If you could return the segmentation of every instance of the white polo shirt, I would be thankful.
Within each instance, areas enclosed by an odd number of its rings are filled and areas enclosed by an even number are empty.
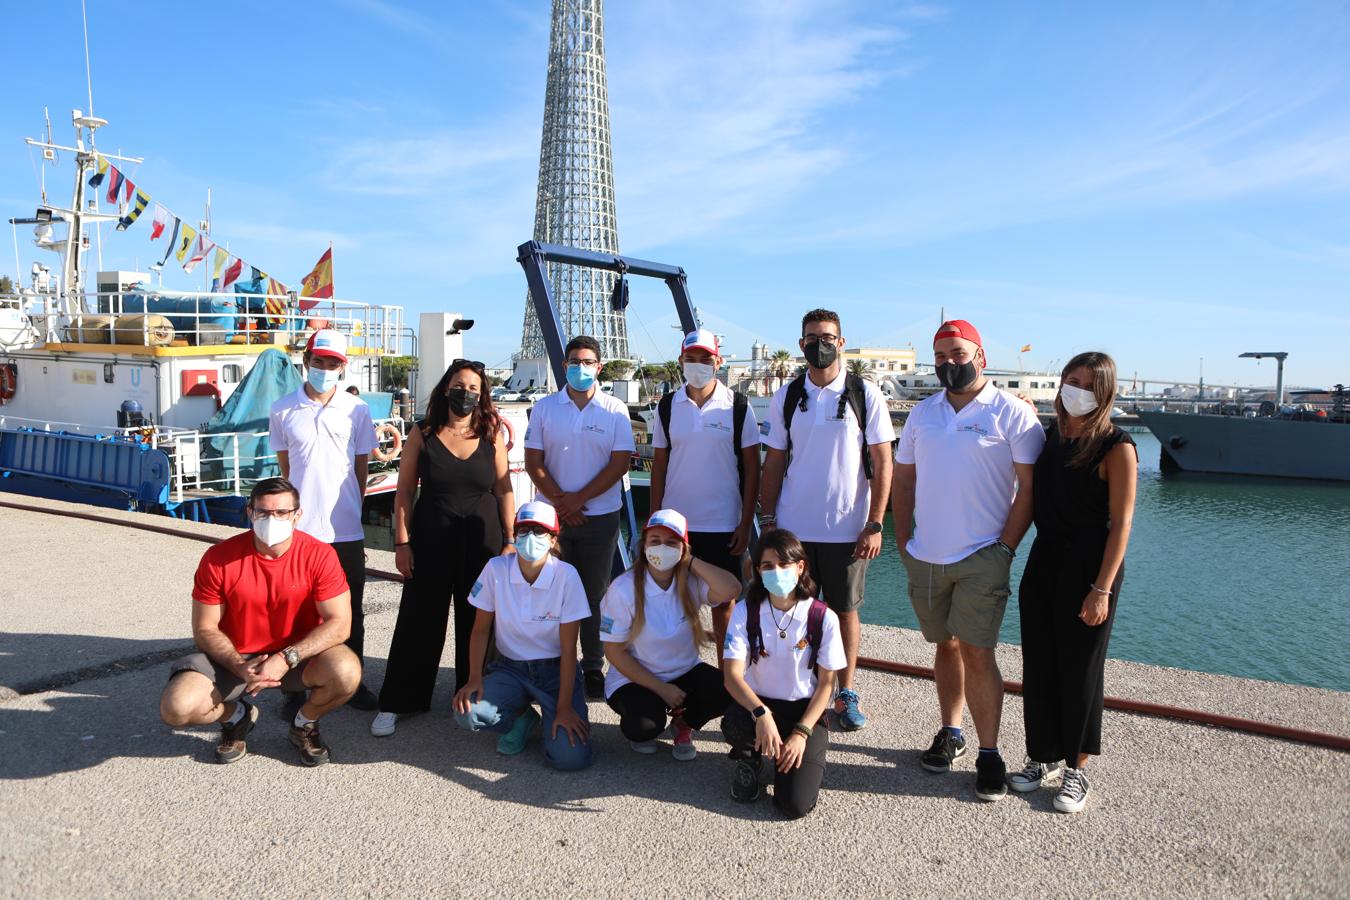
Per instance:
[[[759,445],[758,424],[752,408],[747,403],[740,448],[733,452],[734,426],[733,392],[724,384],[717,382],[710,398],[699,408],[683,387],[674,393],[670,413],[671,435],[667,435],[658,415],[654,417],[652,443],[655,448],[670,449],[663,502],[663,507],[675,509],[686,516],[689,530],[700,532],[732,532],[739,526],[742,510],[738,460],[739,449]]]
[[[934,564],[951,564],[998,540],[1007,520],[1016,491],[1015,463],[1035,464],[1046,438],[1033,406],[989,383],[957,413],[941,391],[916,404],[905,423],[895,453],[896,463],[916,466],[915,529],[905,549],[918,560]]]
[[[748,664],[749,642],[747,631],[747,601],[738,602],[733,611],[724,644],[724,659],[747,661],[744,679],[757,696],[781,700],[796,700],[811,697],[817,684],[815,670],[809,666],[811,650],[806,637],[810,601],[799,601],[790,614],[776,610],[767,598],[760,603],[760,624],[764,647],[768,654],[757,659],[754,664]],[[816,663],[823,669],[837,671],[846,667],[846,658],[836,614],[827,609],[822,625],[822,637]],[[779,637],[779,622],[783,623],[786,639]]]
[[[700,655],[673,580],[667,589],[660,588],[648,573],[645,577],[644,604],[645,621],[642,628],[628,646],[629,654],[658,679],[667,682],[688,672],[700,662]],[[629,642],[636,606],[634,591],[634,572],[630,569],[612,582],[601,602],[600,636],[602,641],[612,643]],[[688,583],[697,608],[709,605],[709,589],[705,581],[691,574]],[[630,680],[611,664],[606,674],[605,691],[607,698]]]
[[[561,653],[560,625],[588,618],[590,611],[583,585],[575,568],[549,554],[539,575],[531,585],[521,573],[518,556],[512,554],[492,558],[485,566],[471,590],[470,603],[477,608],[494,613],[495,644],[502,655],[517,661],[526,661],[559,658]]]
[[[839,375],[825,387],[817,387],[808,376],[805,380],[806,410],[797,409],[792,421],[792,459],[786,470],[776,509],[777,526],[794,532],[800,540],[812,542],[855,542],[865,525],[870,503],[870,485],[861,466],[862,431],[852,408],[845,402],[842,418],[838,413],[846,378],[842,365]],[[868,446],[893,442],[895,434],[883,393],[875,385],[865,381],[866,441]],[[770,430],[763,442],[769,447],[786,451],[788,444],[784,424],[783,408],[788,385],[784,385],[774,394],[769,407]]]
[[[634,452],[635,444],[628,408],[622,401],[597,389],[584,408],[578,409],[565,388],[535,403],[532,409],[525,437],[525,448],[544,451],[546,469],[563,492],[574,492],[588,485],[610,461],[612,452]],[[602,515],[619,510],[622,504],[620,481],[616,483],[586,503],[583,508],[585,514]]]
[[[364,540],[361,518],[362,488],[355,476],[354,457],[371,453],[378,444],[368,405],[339,387],[326,405],[309,398],[303,387],[273,403],[269,417],[269,441],[273,451],[287,451],[289,461],[289,479],[299,490],[303,515],[296,527],[325,542],[330,543]]]

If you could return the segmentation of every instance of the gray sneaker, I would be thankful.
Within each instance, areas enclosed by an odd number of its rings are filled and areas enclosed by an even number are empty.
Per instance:
[[[1090,786],[1086,775],[1083,769],[1065,768],[1062,785],[1060,791],[1054,798],[1053,803],[1056,810],[1065,813],[1079,813],[1085,808],[1090,791]]]
[[[1063,771],[1063,762],[1048,764],[1033,761],[1027,756],[1023,770],[1008,775],[1007,780],[1008,786],[1013,790],[1019,792],[1031,792],[1040,788],[1044,782],[1051,781],[1061,776]]]

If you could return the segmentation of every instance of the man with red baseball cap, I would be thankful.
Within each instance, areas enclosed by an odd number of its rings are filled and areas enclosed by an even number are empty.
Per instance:
[[[990,802],[1006,796],[1006,767],[997,749],[1004,689],[994,653],[1010,588],[1010,567],[1018,545],[1032,521],[1032,472],[1045,435],[1032,406],[1001,390],[983,376],[987,361],[980,333],[969,321],[958,319],[942,323],[933,339],[935,371],[944,389],[921,402],[910,412],[896,447],[892,505],[897,543],[907,572],[909,596],[924,637],[936,646],[934,669],[942,726],[920,762],[929,771],[946,773],[967,748],[961,727],[963,708],[968,702],[979,740],[976,795]]]
[[[361,517],[369,454],[378,444],[368,406],[357,397],[339,389],[348,361],[347,335],[332,329],[320,329],[310,335],[303,356],[308,378],[299,390],[276,401],[269,412],[269,442],[276,453],[282,476],[296,484],[306,501],[297,528],[334,547],[351,591],[352,626],[346,644],[359,658],[363,657],[364,633],[363,601],[365,577],[364,532]],[[363,682],[349,702],[356,709],[374,710],[379,702],[374,694]],[[290,696],[289,707],[295,707],[300,697]]]

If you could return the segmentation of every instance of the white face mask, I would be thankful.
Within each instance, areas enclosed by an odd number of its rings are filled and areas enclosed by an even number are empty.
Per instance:
[[[653,545],[645,548],[645,557],[651,567],[660,572],[668,571],[678,564],[683,555],[682,548],[663,545]]]
[[[710,383],[715,377],[715,367],[710,364],[686,362],[682,364],[685,379],[689,385],[697,389],[701,389]]]
[[[1060,391],[1060,399],[1069,415],[1076,417],[1084,416],[1095,410],[1098,406],[1095,394],[1091,391],[1067,384],[1062,384]]]
[[[269,547],[278,545],[286,541],[292,536],[294,528],[293,521],[268,517],[252,522],[253,532],[262,543]]]

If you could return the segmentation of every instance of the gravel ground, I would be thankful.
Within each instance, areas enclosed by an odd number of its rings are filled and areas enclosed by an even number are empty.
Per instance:
[[[957,893],[1008,896],[1345,895],[1350,861],[1350,754],[1160,719],[1107,712],[1104,741],[1108,753],[1092,764],[1093,796],[1085,815],[1057,815],[1048,790],[987,805],[975,800],[970,756],[950,776],[929,775],[915,761],[935,727],[932,683],[878,672],[860,673],[859,685],[873,724],[862,733],[834,735],[821,805],[801,822],[779,821],[766,800],[741,806],[728,798],[729,769],[715,725],[698,735],[699,759],[689,763],[630,753],[607,706],[591,704],[597,764],[583,773],[559,774],[546,770],[536,742],[519,758],[498,757],[491,738],[458,732],[448,716],[447,668],[431,714],[404,720],[391,739],[368,735],[369,714],[344,709],[323,721],[335,763],[313,771],[299,766],[268,696],[246,760],[227,768],[210,763],[213,729],[171,731],[157,720],[156,701],[168,667],[156,657],[188,644],[187,594],[202,543],[0,508],[9,550],[0,561],[0,684],[52,688],[0,701],[0,896],[409,895],[789,895],[922,896]],[[1108,674],[1109,693],[1350,734],[1348,695],[1112,661]],[[398,586],[373,580],[367,587],[369,683],[380,684],[397,603]],[[929,650],[915,632],[870,627],[864,653],[909,662],[929,662]],[[1010,763],[1020,761],[1021,702],[1007,698],[1003,744]],[[1017,648],[1002,648],[1005,676],[1018,675]],[[389,567],[388,555],[372,553],[371,565]],[[23,499],[34,507],[77,507]]]

